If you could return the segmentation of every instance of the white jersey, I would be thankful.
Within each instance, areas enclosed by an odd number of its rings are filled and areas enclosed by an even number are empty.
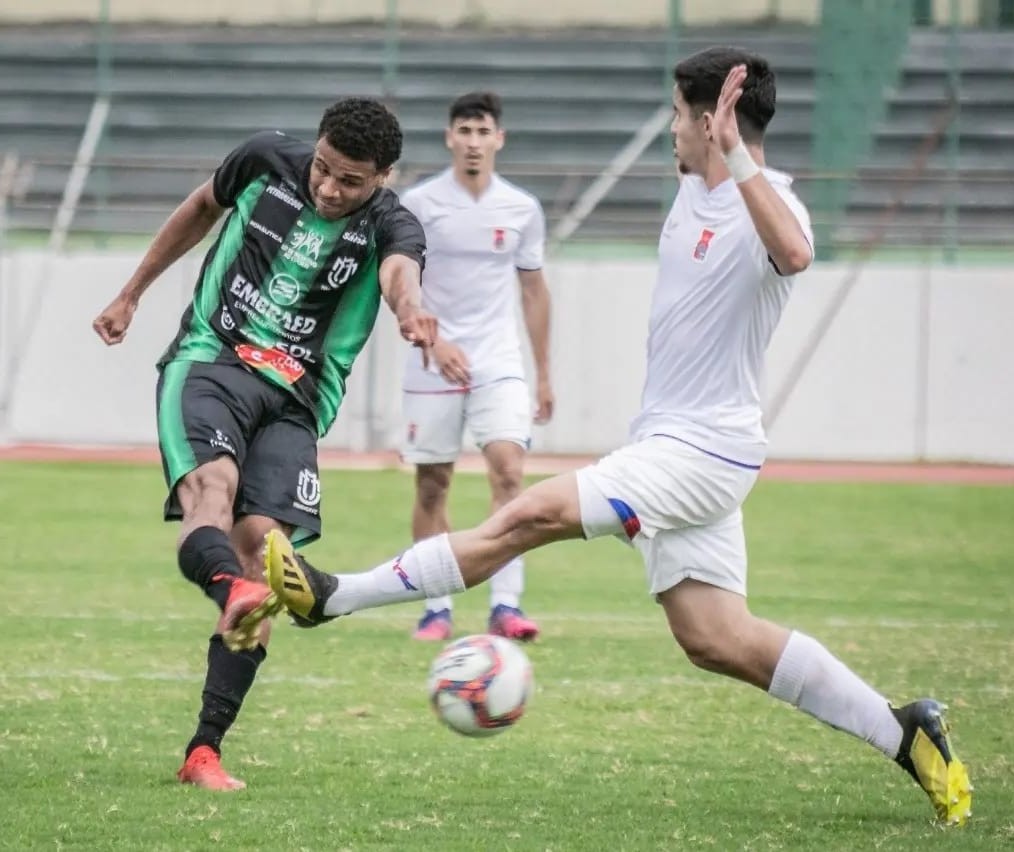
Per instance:
[[[426,234],[427,254],[422,280],[423,307],[439,317],[441,337],[459,346],[468,358],[473,387],[508,378],[525,378],[516,310],[518,270],[537,270],[543,266],[545,223],[542,208],[535,197],[494,174],[488,188],[477,201],[456,179],[449,169],[400,195],[402,203],[420,220]],[[405,390],[432,391],[450,386],[432,369],[423,370],[420,350],[414,348],[408,355],[404,383]]]
[[[646,379],[642,396],[642,410],[630,426],[634,441],[658,434],[675,437],[706,451],[741,464],[756,466],[763,462],[767,444],[763,428],[760,393],[764,353],[792,288],[793,278],[778,274],[758,234],[739,190],[731,178],[709,192],[700,176],[685,176],[660,236],[658,275],[651,306]],[[806,208],[791,189],[790,176],[765,168],[763,174],[796,216],[811,247],[814,239]]]

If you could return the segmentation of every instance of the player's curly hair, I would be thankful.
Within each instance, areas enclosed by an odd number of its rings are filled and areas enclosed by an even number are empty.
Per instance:
[[[398,120],[380,101],[369,98],[350,98],[337,101],[325,111],[319,124],[318,139],[325,138],[334,149],[353,160],[365,162],[372,161],[379,172],[395,164],[401,155],[403,136]]]

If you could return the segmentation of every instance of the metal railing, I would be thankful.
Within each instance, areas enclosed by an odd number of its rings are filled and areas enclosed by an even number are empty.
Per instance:
[[[796,190],[809,205],[814,226],[831,225],[832,249],[854,250],[873,239],[885,246],[937,247],[945,242],[1008,249],[1014,222],[1014,192],[994,192],[999,202],[982,216],[976,190],[1014,186],[1014,169],[959,169],[924,166],[918,176],[919,200],[911,200],[912,174],[894,168],[865,167],[846,173],[801,169],[794,172]],[[562,243],[601,242],[603,233],[612,233],[615,242],[654,242],[667,200],[660,197],[660,188],[673,180],[672,168],[660,163],[628,163],[614,184],[634,180],[644,183],[644,200],[637,200],[629,188],[620,198],[607,190]],[[168,215],[185,194],[156,196],[132,191],[114,195],[106,189],[85,188],[77,200],[73,217],[62,222],[70,237],[80,241],[86,236],[144,235],[153,232],[152,222]],[[47,169],[70,175],[75,164],[70,158],[51,157],[17,158],[7,154],[1,201],[8,245],[57,221],[63,192],[38,186],[38,176]],[[585,192],[603,176],[603,167],[584,164],[561,165],[530,162],[504,162],[498,172],[518,184],[538,183],[551,189],[541,196],[550,229],[575,222],[571,214]],[[211,175],[219,160],[204,157],[96,156],[90,165],[94,173],[129,175],[138,171],[175,176],[175,186],[194,187]],[[830,181],[848,183],[851,193],[844,217],[814,205],[809,191]],[[401,163],[391,184],[399,190],[444,167],[444,163],[406,162]],[[874,190],[881,202],[864,200],[864,191]],[[976,204],[960,204],[962,189]],[[887,208],[894,207],[891,219],[884,219]]]

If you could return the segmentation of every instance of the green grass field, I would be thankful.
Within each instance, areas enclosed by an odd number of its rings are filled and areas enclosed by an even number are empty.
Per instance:
[[[535,701],[519,726],[492,740],[467,741],[438,726],[425,702],[424,675],[435,650],[406,638],[419,610],[413,605],[363,613],[310,632],[278,625],[267,662],[225,747],[226,766],[250,785],[237,794],[213,794],[175,784],[174,774],[195,721],[213,607],[179,576],[173,555],[175,527],[161,523],[162,482],[157,467],[4,463],[0,465],[0,537],[4,550],[0,677],[0,846],[11,849],[520,850],[802,849],[827,850],[994,850],[1014,844],[1014,727],[1010,716],[1014,666],[1014,488],[760,483],[747,505],[754,611],[811,632],[897,702],[932,693],[950,704],[956,747],[974,775],[974,819],[964,831],[932,826],[930,804],[904,773],[866,746],[748,688],[696,670],[681,656],[645,591],[638,556],[614,541],[557,545],[530,555],[527,607],[544,627],[544,639],[529,650],[538,683]],[[326,537],[307,552],[319,565],[345,569],[370,566],[405,544],[411,480],[405,473],[328,472],[324,476]],[[485,514],[485,481],[462,475],[454,486],[454,521],[463,525]],[[458,600],[459,631],[475,632],[485,624],[486,591],[477,588]]]

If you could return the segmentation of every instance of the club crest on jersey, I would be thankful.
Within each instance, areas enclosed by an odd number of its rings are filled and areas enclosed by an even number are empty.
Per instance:
[[[414,443],[416,438],[417,430],[417,424],[414,422],[409,422],[407,429],[407,439],[408,443]]]
[[[502,252],[506,250],[506,229],[501,227],[495,227],[493,230],[493,252]]]
[[[715,231],[705,228],[702,231],[693,253],[693,259],[698,262],[703,262],[705,259],[712,241],[715,235]]]
[[[307,511],[313,511],[313,507],[319,504],[321,496],[319,476],[309,468],[305,468],[299,473],[297,487],[297,508],[302,508]]]
[[[345,284],[358,270],[358,263],[354,258],[346,256],[336,258],[328,275],[326,283],[322,285],[322,290],[336,290]]]

